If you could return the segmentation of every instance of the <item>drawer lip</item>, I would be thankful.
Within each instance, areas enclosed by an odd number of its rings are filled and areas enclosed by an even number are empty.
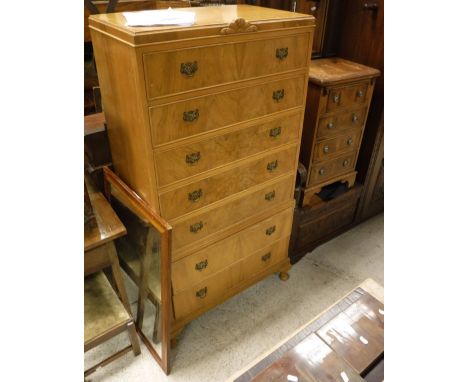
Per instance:
[[[338,158],[339,157],[355,151],[357,152],[360,146],[362,134],[362,128],[357,127],[357,128],[346,129],[341,131],[340,130],[341,134],[331,137],[323,137],[314,144],[312,156],[312,166],[316,164],[321,163]],[[340,140],[345,138],[352,135],[355,140],[355,144],[350,147],[346,147],[338,151],[333,152],[321,158],[318,155],[319,148],[321,144],[326,143],[327,141],[331,142]]]
[[[197,92],[214,91],[227,85],[235,85],[244,82],[250,82],[257,79],[263,79],[268,77],[294,73],[300,71],[308,70],[309,59],[304,52],[298,51],[294,52],[295,61],[302,61],[296,65],[288,69],[284,69],[278,68],[278,70],[267,73],[262,73],[248,77],[242,77],[232,80],[227,80],[223,78],[219,81],[208,85],[181,90],[169,91],[163,94],[155,95],[151,96],[150,81],[152,75],[149,68],[151,60],[151,56],[155,55],[176,54],[179,52],[196,52],[200,49],[222,49],[228,46],[233,47],[234,51],[237,47],[244,46],[243,51],[248,51],[250,46],[256,44],[279,44],[281,40],[296,40],[301,38],[308,40],[308,32],[304,31],[299,31],[295,34],[287,34],[278,37],[258,35],[259,39],[254,39],[238,41],[232,41],[224,43],[206,44],[199,44],[195,46],[185,47],[179,47],[174,49],[168,48],[163,50],[142,52],[141,58],[145,81],[145,92],[147,101],[150,102],[157,100],[162,100],[169,97],[185,97],[189,98],[192,93]],[[207,55],[213,55],[214,52],[207,52]],[[245,55],[250,52],[244,52]],[[237,58],[234,54],[233,58]],[[194,76],[198,75],[195,72]]]
[[[321,185],[330,184],[332,179],[339,180],[345,174],[355,172],[355,166],[358,154],[357,148],[355,150],[348,152],[334,158],[326,160],[321,162],[315,163],[311,166],[308,172],[308,177],[307,188],[310,188],[311,186],[318,187]],[[349,157],[351,163],[346,167],[344,171],[333,171],[329,176],[319,179],[313,180],[313,174],[318,168],[323,166],[334,162],[338,162]]]

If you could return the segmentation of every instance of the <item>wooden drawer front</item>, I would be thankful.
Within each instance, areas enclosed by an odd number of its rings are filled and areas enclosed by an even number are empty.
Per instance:
[[[323,139],[336,136],[342,134],[347,129],[362,128],[364,123],[366,108],[356,110],[328,117],[321,118],[318,125],[317,138],[319,139]]]
[[[361,84],[344,87],[330,89],[327,101],[327,106],[326,108],[327,112],[331,112],[345,108],[352,107],[365,104],[367,100],[366,94],[367,96],[368,83],[361,83]]]
[[[258,213],[291,199],[292,191],[296,177],[292,175],[268,186],[216,208],[202,213],[175,223],[170,222],[173,228],[172,234],[173,246],[174,252],[186,245],[192,243],[226,228],[233,224],[251,216],[253,212]]]
[[[277,81],[255,86],[219,93],[165,105],[150,107],[150,114],[152,138],[153,145],[158,145],[198,134],[255,118],[264,116],[291,108],[302,106],[304,94],[304,76]]]
[[[350,130],[347,134],[338,136],[338,137],[325,140],[319,142],[315,145],[314,150],[313,161],[320,161],[324,160],[331,159],[348,151],[355,151],[359,147],[359,143],[361,134],[361,130],[356,129],[354,130]]]
[[[243,258],[253,252],[265,247],[282,238],[289,236],[292,222],[292,211],[289,209],[282,212],[260,222],[234,235],[228,237],[195,253],[173,263],[172,268],[173,273],[172,278],[174,293],[188,288],[204,280],[213,274]]]
[[[353,170],[354,168],[354,159],[356,154],[357,153],[353,152],[346,155],[344,155],[332,160],[312,166],[311,169],[309,185],[316,184],[323,182],[329,179]]]
[[[167,52],[161,52],[145,54],[143,58],[144,63],[147,93],[149,99],[211,86],[303,68],[307,66],[308,61],[305,49],[308,43],[308,34],[266,40],[193,48]]]
[[[265,269],[283,260],[287,257],[287,245],[289,241],[288,237],[282,240],[248,255],[245,259],[236,262],[216,273],[212,274],[196,284],[182,291],[176,292],[173,297],[175,312],[175,317],[179,319],[187,316],[191,313],[201,309],[206,306],[222,302],[225,298],[224,297],[230,289]],[[173,268],[173,283],[176,272]]]
[[[236,131],[223,135],[179,147],[169,151],[155,152],[155,161],[157,168],[159,185],[163,186],[182,179],[267,150],[298,140],[301,121],[301,113],[285,118]]]
[[[171,219],[184,214],[198,209],[253,186],[272,179],[280,175],[294,170],[296,165],[296,160],[297,144],[291,147],[278,152],[269,154],[257,160],[251,161],[217,175],[212,176],[179,188],[160,194],[160,203],[162,215],[165,219]]]

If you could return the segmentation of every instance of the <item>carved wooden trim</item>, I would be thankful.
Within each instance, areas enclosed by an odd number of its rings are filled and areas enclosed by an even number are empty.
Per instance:
[[[237,33],[256,32],[259,28],[255,25],[251,24],[244,19],[243,18],[239,18],[234,21],[230,23],[227,27],[221,29],[220,34],[224,35]]]

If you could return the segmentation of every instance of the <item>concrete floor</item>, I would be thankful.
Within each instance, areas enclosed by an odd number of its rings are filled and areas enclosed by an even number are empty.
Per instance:
[[[367,278],[372,278],[383,286],[384,282],[384,215],[380,214],[309,253],[290,270],[290,280],[283,282],[273,275],[203,315],[188,325],[180,337],[177,347],[171,351],[172,371],[169,377],[164,375],[142,343],[142,355],[136,357],[129,353],[94,373],[85,380],[95,382],[158,381],[223,381],[284,338],[310,320]],[[85,354],[85,369],[115,351],[129,344],[128,337],[123,334]],[[132,283],[128,287],[130,300],[136,302],[136,288]]]

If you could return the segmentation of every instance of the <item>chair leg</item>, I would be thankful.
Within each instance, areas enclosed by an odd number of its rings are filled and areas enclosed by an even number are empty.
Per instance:
[[[134,355],[136,356],[140,354],[141,352],[138,336],[136,331],[134,322],[132,321],[127,324],[127,326],[128,332]]]

